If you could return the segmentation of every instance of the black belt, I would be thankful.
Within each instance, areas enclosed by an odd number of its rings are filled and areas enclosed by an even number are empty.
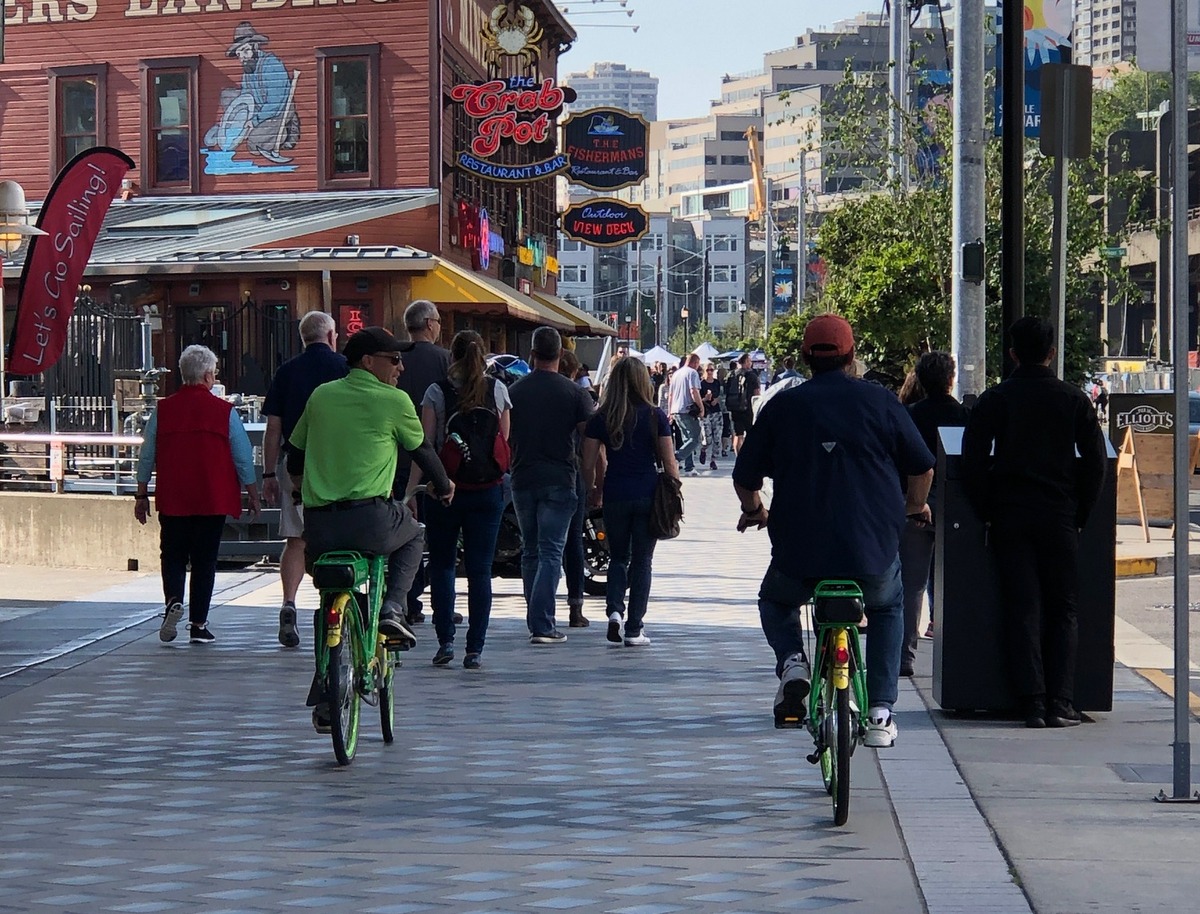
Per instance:
[[[367,498],[338,501],[319,506],[311,506],[304,508],[308,512],[325,512],[345,510],[356,508],[387,501],[384,497]]]

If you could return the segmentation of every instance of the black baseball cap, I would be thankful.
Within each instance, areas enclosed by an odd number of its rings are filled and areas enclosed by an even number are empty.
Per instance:
[[[410,342],[399,340],[387,329],[377,326],[371,326],[358,331],[349,337],[344,349],[343,353],[348,362],[352,364],[360,360],[362,356],[383,353],[403,353],[411,351],[414,345]]]

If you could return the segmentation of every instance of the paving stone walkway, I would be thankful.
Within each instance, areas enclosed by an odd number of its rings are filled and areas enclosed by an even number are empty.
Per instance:
[[[43,611],[75,620],[73,632],[110,633],[62,653],[27,639],[22,650],[0,654],[0,912],[275,912],[301,909],[399,914],[422,911],[495,912],[571,910],[636,914],[771,912],[828,909],[851,912],[1029,911],[917,693],[907,684],[900,705],[901,741],[891,755],[861,748],[855,755],[851,822],[835,829],[805,733],[774,731],[769,715],[774,679],[752,601],[766,560],[767,540],[732,533],[733,506],[727,473],[686,483],[688,519],[683,538],[661,545],[647,630],[655,643],[639,650],[605,642],[601,601],[588,601],[594,624],[559,646],[528,645],[515,581],[497,581],[497,605],[481,672],[430,666],[435,644],[429,624],[398,674],[397,742],[384,747],[369,708],[364,708],[364,736],[352,767],[337,767],[327,737],[314,734],[303,702],[311,672],[310,638],[295,652],[274,643],[278,587],[273,574],[221,575],[222,598],[210,617],[216,645],[161,644],[156,636],[157,580],[147,576]]]

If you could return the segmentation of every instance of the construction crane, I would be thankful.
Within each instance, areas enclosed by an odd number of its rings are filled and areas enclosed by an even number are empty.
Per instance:
[[[749,219],[753,222],[757,222],[765,215],[767,205],[765,187],[765,183],[756,127],[752,125],[746,130],[744,135],[748,142],[750,162],[752,171],[754,203],[749,212]]]

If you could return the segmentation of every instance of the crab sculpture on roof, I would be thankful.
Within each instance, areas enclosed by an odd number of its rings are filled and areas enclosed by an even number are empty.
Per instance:
[[[539,56],[538,46],[544,34],[532,10],[522,4],[511,13],[508,6],[502,3],[495,6],[490,15],[488,25],[481,29],[480,34],[487,47],[485,54],[487,66],[494,71],[499,71],[502,56],[519,56],[526,68],[532,68]]]

